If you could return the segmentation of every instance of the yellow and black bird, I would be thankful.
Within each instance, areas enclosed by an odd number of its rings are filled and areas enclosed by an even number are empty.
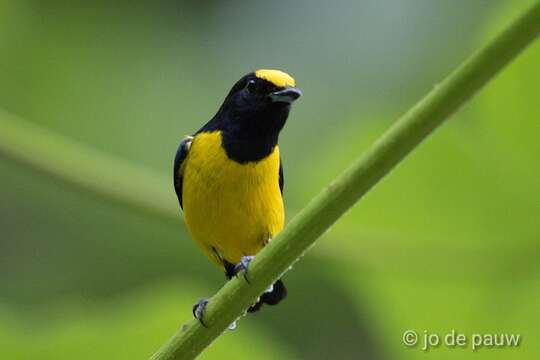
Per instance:
[[[250,260],[284,227],[284,208],[282,195],[284,180],[278,144],[279,134],[286,122],[292,103],[301,96],[300,90],[295,87],[295,81],[290,75],[278,70],[261,69],[244,76],[233,86],[215,116],[192,136],[187,137],[179,144],[174,163],[174,185],[187,227],[193,238],[210,260],[223,269],[229,279],[242,270],[246,271]],[[282,280],[278,280],[248,311],[253,312],[258,310],[262,304],[275,305],[285,297],[287,292]],[[194,306],[194,314],[201,322],[206,300],[202,300]]]

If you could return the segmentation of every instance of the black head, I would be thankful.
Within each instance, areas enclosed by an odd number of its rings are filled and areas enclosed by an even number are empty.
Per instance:
[[[242,77],[232,88],[223,103],[218,112],[210,122],[199,131],[211,131],[218,130],[222,132],[223,144],[230,158],[241,162],[254,161],[264,157],[270,153],[277,143],[279,133],[285,124],[291,107],[291,103],[301,96],[300,90],[295,87],[295,81],[289,74],[276,70],[258,70]]]
[[[277,134],[283,127],[289,114],[291,103],[301,96],[301,92],[296,88],[294,79],[287,74],[277,70],[259,70],[244,76],[233,86],[216,115],[221,130],[227,132],[233,132],[240,138],[267,136]]]

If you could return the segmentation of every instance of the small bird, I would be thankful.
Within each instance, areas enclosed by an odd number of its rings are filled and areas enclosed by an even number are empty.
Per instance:
[[[192,237],[211,261],[220,267],[229,280],[243,269],[245,277],[249,263],[257,253],[281,231],[284,225],[283,187],[284,183],[283,171],[278,144],[278,137],[287,120],[292,103],[303,94],[295,85],[295,80],[288,74],[278,70],[261,69],[244,76],[234,84],[215,116],[193,135],[185,138],[180,144],[174,160],[174,186],[180,205],[183,210],[185,223]],[[286,296],[287,291],[282,281],[278,279],[247,311],[252,312],[259,310],[262,304],[275,305]],[[194,315],[204,326],[203,313],[208,300],[204,299],[195,304],[193,311]]]

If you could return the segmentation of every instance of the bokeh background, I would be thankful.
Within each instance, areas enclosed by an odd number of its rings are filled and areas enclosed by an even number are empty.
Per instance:
[[[148,187],[143,196],[169,209],[172,216],[127,205],[27,166],[0,151],[0,359],[147,359],[191,315],[191,305],[200,297],[212,295],[225,281],[222,274],[210,264],[186,234],[171,183],[172,160],[180,138],[196,130],[214,114],[229,88],[242,75],[260,67],[280,68],[294,75],[305,96],[296,104],[280,140],[285,170],[285,200],[289,219],[357,156],[400,115],[470,53],[513,20],[531,1],[474,0],[446,1],[173,1],[111,2],[0,0],[0,132],[7,131],[6,119],[31,126],[26,140],[33,143],[70,141],[70,150],[57,156],[76,159],[68,165],[74,173],[96,160],[93,179],[107,181],[109,172],[126,183]],[[501,74],[487,88],[416,151],[327,233],[285,277],[291,295],[282,305],[243,319],[236,331],[223,334],[201,359],[413,359],[422,358],[531,359],[540,357],[540,162],[540,44],[535,44]],[[462,333],[521,333],[522,343],[518,349],[434,349],[427,353],[404,346],[400,338],[406,329],[444,334],[454,329]],[[132,164],[137,171],[127,172],[118,164]],[[35,151],[37,160],[50,154]]]

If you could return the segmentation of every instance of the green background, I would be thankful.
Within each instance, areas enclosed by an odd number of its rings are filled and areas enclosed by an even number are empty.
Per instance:
[[[285,172],[285,200],[289,219],[357,156],[400,115],[470,53],[509,23],[531,1],[311,1],[285,2],[211,1],[81,2],[0,1],[0,108],[92,148],[139,165],[163,181],[156,194],[166,193],[175,202],[170,176],[173,157],[181,137],[195,131],[214,114],[228,90],[241,75],[258,68],[279,68],[292,74],[305,95],[295,106],[280,140]],[[540,245],[540,96],[540,44],[536,44],[500,75],[486,89],[417,150],[328,232],[285,278],[290,294],[284,303],[243,319],[235,332],[227,332],[204,353],[203,359],[408,359],[427,358],[530,359],[540,357]],[[81,190],[13,162],[0,154],[0,355],[1,359],[147,359],[191,314],[191,306],[198,298],[211,295],[224,283],[224,277],[191,242],[179,214],[176,221],[129,208]],[[523,336],[520,348],[478,350],[438,347],[428,352],[404,346],[400,337],[407,329],[444,335],[453,329],[464,334],[514,333]],[[127,176],[126,182],[143,181]]]

